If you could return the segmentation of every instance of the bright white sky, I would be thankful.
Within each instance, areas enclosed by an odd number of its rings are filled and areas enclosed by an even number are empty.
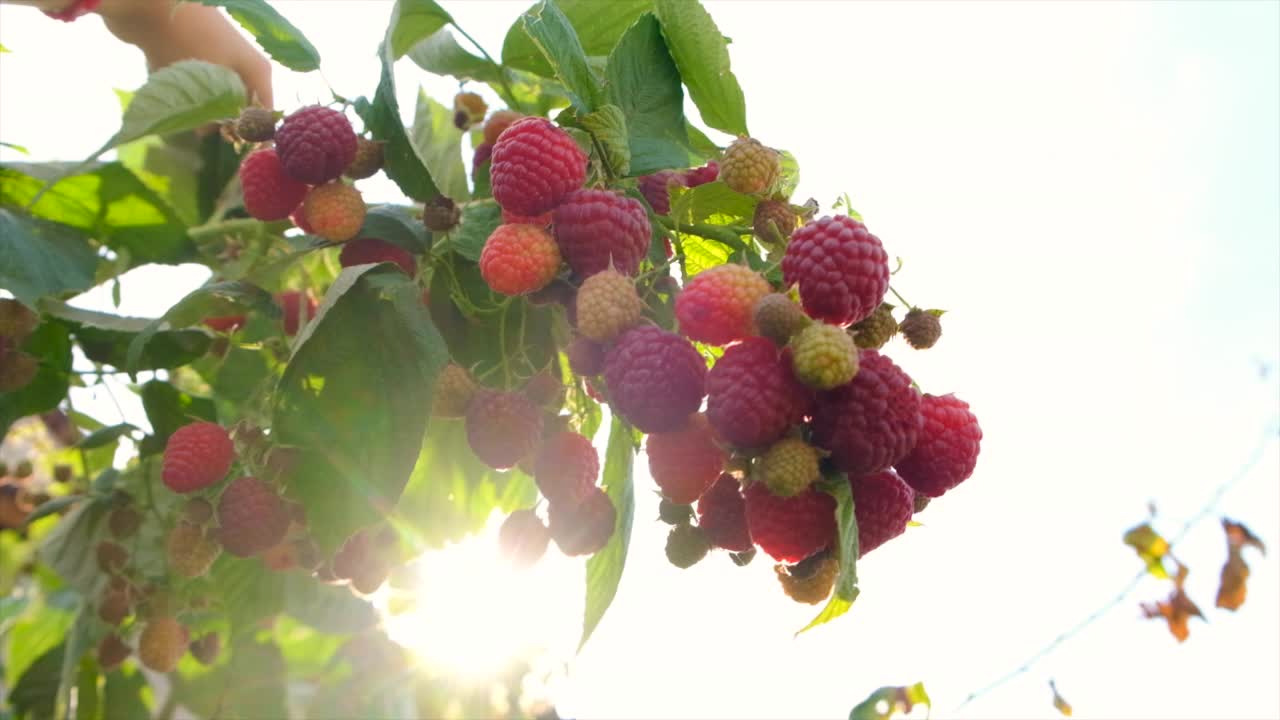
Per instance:
[[[1171,534],[1252,454],[1280,402],[1275,376],[1280,350],[1280,9],[1277,3],[962,3],[712,2],[708,6],[727,37],[755,136],[798,156],[803,178],[797,198],[815,197],[827,206],[845,190],[890,251],[907,262],[894,284],[913,302],[949,309],[943,341],[927,354],[892,345],[891,353],[930,392],[956,391],[976,408],[986,435],[977,475],[920,516],[924,523],[859,564],[863,593],[850,616],[793,641],[813,611],[783,598],[763,557],[744,570],[718,555],[683,573],[667,565],[648,474],[640,472],[636,532],[618,600],[556,694],[565,717],[840,717],[877,686],[925,681],[942,717],[1054,717],[1047,682],[1053,676],[1079,717],[1278,717],[1280,666],[1280,473],[1274,429],[1261,460],[1220,503],[1221,512],[1244,521],[1273,548],[1267,559],[1251,555],[1250,599],[1237,616],[1211,609],[1226,546],[1215,514],[1197,527],[1176,552],[1190,567],[1189,591],[1210,617],[1179,647],[1159,622],[1139,620],[1137,602],[1166,593],[1154,581],[1024,676],[956,713],[952,708],[1111,598],[1139,567],[1119,536],[1157,502],[1160,528]],[[15,52],[0,58],[0,139],[30,147],[33,161],[85,157],[115,129],[119,110],[112,88],[136,88],[145,78],[137,53],[114,43],[95,18],[64,26],[23,8],[0,8],[0,41]],[[296,0],[278,5],[323,52],[325,77],[344,96],[372,93],[378,72],[373,54],[391,7],[383,3]],[[124,287],[125,313],[156,315],[204,277],[172,271]],[[460,24],[494,53],[523,3],[448,4]],[[537,624],[575,629],[581,593],[571,585],[535,596],[506,592],[508,602],[538,609]],[[276,106],[286,109],[328,97],[320,78],[276,71]],[[447,102],[457,83],[424,76],[405,60],[398,70],[402,106],[411,113],[417,82]],[[555,559],[540,574],[575,582],[580,570]],[[363,187],[373,199],[398,200],[392,186],[372,183]],[[0,148],[6,162],[29,159]],[[105,304],[101,291],[81,302]]]

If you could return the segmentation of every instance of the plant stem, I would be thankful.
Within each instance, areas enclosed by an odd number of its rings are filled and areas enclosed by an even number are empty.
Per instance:
[[[905,305],[907,309],[911,309],[916,307],[910,303],[903,298],[901,294],[900,294],[890,285],[889,289],[898,300]]]
[[[698,223],[680,224],[668,217],[654,215],[662,226],[670,230],[681,233],[691,234],[720,242],[731,247],[736,251],[746,251],[746,246],[741,239],[741,235],[750,233],[749,229],[738,226],[702,224]]]

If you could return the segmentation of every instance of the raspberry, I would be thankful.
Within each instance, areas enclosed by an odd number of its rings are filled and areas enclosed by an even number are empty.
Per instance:
[[[786,498],[776,496],[759,481],[748,484],[744,494],[746,517],[752,541],[776,560],[787,562],[797,562],[832,544],[836,537],[835,514],[835,498],[812,487],[797,496]]]
[[[286,172],[299,181],[313,185],[319,185],[338,178],[356,157],[357,138],[348,119],[339,111],[319,106],[309,106],[301,109],[286,117],[276,133],[275,144]]]
[[[771,446],[757,462],[755,477],[767,486],[770,491],[779,496],[788,497],[796,495],[808,488],[819,475],[819,454],[817,450],[799,438],[784,438]]]
[[[229,316],[207,317],[201,322],[207,327],[216,332],[232,332],[244,325],[247,316],[241,315],[233,315]]]
[[[576,336],[570,343],[566,352],[568,356],[570,368],[574,374],[585,377],[597,375],[603,371],[606,351],[604,346],[586,338]]]
[[[676,297],[674,310],[682,334],[694,340],[715,345],[722,345],[751,335],[753,331],[753,314],[756,303],[771,291],[768,281],[761,275],[744,266],[735,264],[723,264],[706,270],[694,276]]]
[[[687,504],[679,504],[664,497],[660,499],[658,510],[659,516],[659,520],[666,524],[673,525],[689,524],[692,518],[693,510],[692,506]]]
[[[577,326],[580,333],[588,339],[602,343],[610,341],[628,329],[638,324],[641,320],[643,304],[631,278],[611,268],[588,277],[579,288],[575,301]]]
[[[353,533],[343,544],[335,554],[332,563],[333,574],[337,577],[343,579],[352,579],[362,574],[370,566],[382,564],[375,541],[375,534],[371,528],[363,528]]]
[[[754,309],[753,318],[758,333],[780,346],[786,345],[793,335],[813,322],[804,313],[800,306],[782,293],[769,293],[758,300]]]
[[[757,204],[753,217],[753,229],[756,236],[765,245],[771,247],[782,247],[791,236],[798,223],[798,217],[791,209],[787,202],[778,200],[763,200]]]
[[[116,633],[112,632],[103,637],[97,648],[97,656],[99,665],[104,672],[110,672],[118,669],[131,654],[131,650],[124,643]]]
[[[734,191],[745,194],[758,194],[767,190],[777,179],[781,171],[781,158],[775,150],[766,147],[756,140],[748,137],[739,137],[726,149],[720,163],[719,179]]]
[[[565,388],[559,377],[558,373],[553,373],[549,367],[533,375],[526,383],[521,390],[535,405],[546,409],[557,410],[564,405]]]
[[[594,486],[578,502],[566,503],[551,503],[548,509],[550,534],[562,552],[569,556],[591,555],[602,549],[612,536],[616,523],[616,511],[610,499],[603,489]]]
[[[512,224],[517,224],[534,225],[541,228],[546,228],[550,227],[552,223],[553,213],[550,211],[534,216],[526,216],[511,212],[504,209],[501,213],[503,223]]]
[[[283,328],[286,335],[292,337],[297,333],[301,326],[314,317],[317,309],[317,304],[315,300],[310,294],[295,290],[289,290],[276,294],[275,300],[282,313]],[[302,316],[305,308],[305,317]]]
[[[339,181],[313,187],[307,194],[303,202],[304,215],[314,234],[333,242],[344,242],[356,236],[363,225],[366,214],[366,207],[360,192],[353,187]]]
[[[356,150],[352,160],[343,171],[343,175],[354,180],[369,178],[382,169],[384,162],[384,142],[363,138],[357,138]]]
[[[889,285],[888,256],[878,238],[869,232],[863,224],[849,216],[823,217],[794,231],[782,261],[784,280],[788,286],[798,284],[802,306],[811,317],[837,325],[846,325],[860,321],[872,314],[881,303]]]
[[[483,176],[488,176],[491,165],[491,161],[493,149],[493,145],[489,143],[482,143],[475,148],[473,155],[473,161],[472,176],[473,180],[478,182],[479,178]]]
[[[348,243],[344,245],[339,255],[340,264],[344,267],[385,262],[390,262],[395,264],[407,274],[413,276],[416,270],[416,263],[412,254],[398,246],[377,238],[362,238]]]
[[[275,136],[277,119],[274,110],[257,106],[253,106],[243,109],[235,124],[235,134],[242,140],[248,142],[265,142],[270,140]]]
[[[711,161],[704,166],[686,171],[684,175],[684,184],[691,189],[717,180],[720,172],[720,167],[717,162]]]
[[[118,539],[127,539],[135,534],[142,522],[142,516],[134,508],[126,506],[113,509],[108,517],[108,527],[112,536]]]
[[[453,200],[443,195],[437,195],[424,204],[423,217],[424,224],[429,231],[436,232],[447,232],[457,226],[461,220],[461,211]]]
[[[480,95],[470,92],[457,93],[454,99],[454,123],[457,128],[464,131],[483,120],[488,110],[487,104]]]
[[[180,576],[191,578],[205,575],[222,550],[218,545],[207,538],[203,529],[197,525],[180,521],[169,532],[166,538],[166,551],[169,567]]]
[[[541,411],[522,394],[513,392],[482,391],[476,394],[466,411],[466,428],[469,445],[480,460],[494,469],[502,470],[513,467],[534,450],[541,433],[543,420]]]
[[[175,618],[165,616],[152,618],[143,629],[139,639],[138,652],[139,658],[144,666],[157,673],[168,673],[174,670],[187,649],[188,639],[188,631]]]
[[[864,556],[884,543],[902,534],[905,530],[913,512],[913,491],[892,469],[880,472],[849,479],[850,483],[858,529],[859,557]]]
[[[501,134],[511,125],[525,116],[521,113],[507,109],[496,111],[490,114],[483,127],[483,142],[490,144],[496,143]]]
[[[858,370],[858,352],[851,336],[843,329],[823,323],[813,323],[793,337],[790,343],[794,375],[806,385],[821,390],[828,390],[852,381]]]
[[[707,379],[707,417],[722,439],[736,446],[746,448],[767,446],[782,437],[790,426],[802,418],[810,401],[809,391],[795,379],[787,363],[773,343],[763,338],[753,337],[728,348],[709,373]]]
[[[497,227],[488,238],[483,248],[479,261],[480,274],[491,289],[505,295],[524,295],[541,289],[550,283],[559,271],[561,259],[557,243],[546,230],[532,225],[518,225],[505,224]]]
[[[566,431],[557,433],[546,440],[536,457],[533,474],[540,492],[552,503],[572,503],[584,496],[595,485],[600,469],[598,454],[590,440],[579,433]]]
[[[912,308],[907,314],[898,328],[909,345],[914,349],[921,350],[931,348],[941,336],[942,330],[940,319],[936,311],[924,310],[917,308]]]
[[[519,567],[529,567],[536,563],[545,553],[551,537],[549,531],[533,510],[526,509],[512,512],[504,521],[499,530],[498,542],[502,553],[510,562]]]
[[[797,602],[813,605],[822,602],[830,595],[839,572],[839,561],[832,554],[823,552],[811,557],[791,566],[775,565],[775,573],[786,595]]]
[[[192,641],[188,649],[192,656],[203,665],[209,666],[215,663],[221,651],[221,643],[220,636],[214,632],[210,632]]]
[[[301,204],[309,189],[307,185],[286,174],[276,151],[269,148],[257,150],[244,159],[239,168],[245,210],[254,218],[265,221],[282,220],[289,217]]]
[[[230,553],[239,557],[249,557],[260,553],[277,544],[285,537],[290,521],[288,510],[278,495],[255,477],[242,477],[229,484],[220,497],[217,509],[217,516],[220,527],[219,536],[223,548]]]
[[[464,417],[467,409],[478,388],[467,371],[456,363],[449,363],[441,372],[437,379],[433,395],[432,415],[438,417]]]
[[[185,493],[196,491],[210,486],[221,480],[227,473],[235,459],[234,446],[226,430],[213,422],[196,422],[181,427],[170,436],[163,455],[162,479],[165,485],[174,492]]]
[[[638,188],[654,212],[659,215],[668,215],[670,211],[670,185],[686,186],[685,176],[682,172],[673,170],[663,170],[653,174],[638,177]]]
[[[707,538],[700,528],[686,524],[673,526],[668,534],[665,549],[666,556],[671,564],[678,568],[685,569],[691,567],[706,556],[711,547]]]
[[[899,326],[892,313],[894,305],[887,303],[881,303],[873,313],[850,327],[856,347],[864,349],[880,349],[898,332]]]
[[[702,494],[697,503],[698,524],[712,545],[735,552],[744,552],[753,550],[745,513],[745,502],[742,496],[740,484],[734,476],[724,473]]]
[[[635,275],[650,246],[652,230],[646,212],[640,201],[605,190],[578,190],[567,194],[553,212],[553,221],[556,238],[565,259],[574,272],[582,279],[602,271],[611,266],[626,275]]]
[[[541,117],[526,117],[511,124],[493,144],[490,174],[493,197],[502,208],[524,215],[533,216],[555,208],[567,193],[581,188],[586,178],[587,156],[568,133]]]
[[[651,326],[639,326],[621,335],[606,356],[604,375],[611,399],[612,409],[644,433],[666,432],[678,429],[692,413],[696,412],[705,393],[706,365],[696,349],[682,336]]]
[[[860,350],[859,355],[859,371],[850,383],[819,395],[812,420],[812,439],[816,445],[830,451],[837,467],[853,476],[875,473],[888,468],[904,458],[916,444],[921,422],[920,394],[911,384],[910,378],[887,357],[874,350]]]
[[[913,514],[917,514],[923,511],[929,505],[932,498],[922,493],[916,492],[913,489]]]
[[[128,615],[131,609],[129,597],[127,591],[108,588],[100,598],[98,608],[98,616],[109,625],[119,625]]]
[[[182,513],[183,519],[191,523],[199,525],[206,523],[212,519],[214,511],[213,507],[209,501],[203,498],[196,497],[187,501],[183,508]]]
[[[670,432],[658,432],[647,435],[646,446],[650,473],[665,497],[676,503],[687,504],[694,503],[719,476],[726,459],[724,451],[716,444],[713,431],[705,415],[698,413],[690,416],[684,428]]]
[[[941,396],[925,395],[920,404],[920,413],[923,419],[918,441],[912,451],[894,467],[898,473],[916,492],[931,497],[938,497],[970,477],[976,466],[982,433],[976,417],[969,409],[969,405],[952,394]]]
[[[31,334],[40,323],[39,316],[16,299],[0,299],[0,336],[17,340],[24,339]]]

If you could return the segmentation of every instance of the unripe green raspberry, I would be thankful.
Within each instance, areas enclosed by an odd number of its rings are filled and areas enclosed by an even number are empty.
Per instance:
[[[200,526],[185,522],[180,522],[169,531],[166,540],[166,551],[170,569],[180,576],[192,578],[206,574],[213,563],[221,553],[221,546],[208,538]]]
[[[850,331],[857,347],[863,349],[880,349],[898,332],[899,326],[892,313],[894,306],[888,303],[882,303],[870,316],[851,326]]]
[[[382,169],[384,162],[384,142],[363,138],[357,138],[356,152],[354,158],[344,171],[344,175],[352,180],[364,179],[372,176]]]
[[[711,547],[701,528],[687,524],[673,526],[668,535],[665,550],[667,557],[671,564],[679,568],[684,569],[691,567],[705,557]]]
[[[782,293],[771,293],[762,297],[757,303],[754,310],[754,320],[758,333],[780,346],[786,345],[794,335],[812,323],[811,319],[805,314],[799,304]]]
[[[579,334],[597,342],[609,342],[624,331],[638,324],[641,319],[643,305],[631,278],[610,268],[588,277],[579,288],[576,298],[576,311]]]
[[[923,310],[919,308],[913,308],[907,314],[899,328],[906,341],[915,349],[919,350],[931,348],[937,341],[942,333],[942,329],[939,317],[941,311],[931,310]]]
[[[794,336],[791,341],[793,369],[796,377],[803,383],[819,390],[829,390],[849,382],[858,372],[858,354],[852,338],[841,328],[823,323],[814,323]]]
[[[787,202],[778,200],[764,200],[757,204],[753,218],[753,227],[756,237],[767,246],[774,248],[783,247],[797,226],[798,219]]]
[[[726,150],[720,162],[719,179],[732,189],[742,194],[757,194],[766,191],[777,179],[781,171],[781,159],[779,154],[774,150],[765,146],[755,139],[743,136],[734,141]]]
[[[929,504],[931,500],[931,497],[915,491],[913,499],[913,514],[922,512]]]
[[[457,364],[449,363],[438,377],[433,399],[432,415],[438,417],[465,417],[467,408],[477,391],[476,385],[466,370]]]
[[[254,106],[243,109],[236,122],[235,133],[240,139],[247,142],[264,142],[272,139],[275,134],[277,119],[276,113],[268,108]]]
[[[764,483],[775,496],[790,497],[805,491],[819,476],[819,451],[799,438],[784,438],[770,447],[758,461],[755,472],[756,478]]]
[[[678,504],[664,497],[660,500],[659,507],[659,517],[662,522],[671,525],[689,524],[692,516],[692,509],[691,505],[685,504]]]

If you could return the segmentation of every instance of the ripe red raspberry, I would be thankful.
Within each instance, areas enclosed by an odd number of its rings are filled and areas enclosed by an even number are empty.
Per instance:
[[[139,658],[144,666],[155,672],[166,673],[173,671],[187,650],[188,640],[188,630],[172,617],[155,617],[148,621],[139,638],[138,651]]]
[[[502,132],[514,123],[524,117],[522,113],[507,109],[494,111],[485,122],[483,129],[484,142],[490,144],[496,143]]]
[[[772,290],[767,280],[757,272],[739,264],[723,264],[703,271],[690,279],[676,298],[674,311],[682,333],[693,340],[720,346],[753,334],[753,316],[756,303]]]
[[[351,186],[340,181],[317,186],[310,190],[303,202],[303,209],[306,220],[316,235],[333,242],[345,242],[355,237],[363,225],[366,214],[366,206],[360,192]]]
[[[793,371],[797,379],[810,387],[820,390],[829,390],[849,382],[858,372],[858,352],[852,338],[844,329],[824,323],[813,323],[792,337],[790,344]]]
[[[856,519],[858,527],[859,558],[904,532],[914,511],[914,492],[892,469],[881,472],[850,479]]]
[[[575,303],[577,328],[582,335],[594,341],[604,343],[612,340],[623,332],[639,323],[642,317],[643,303],[636,289],[634,280],[612,269],[607,269],[589,277],[583,282],[576,295]]]
[[[472,400],[467,409],[465,423],[469,445],[479,459],[491,467],[501,470],[513,467],[534,450],[542,431],[543,419],[541,411],[525,395],[515,392],[480,391]]]
[[[283,328],[286,335],[292,337],[297,333],[301,326],[314,317],[317,309],[317,304],[315,300],[310,294],[295,290],[287,290],[276,295],[275,300],[282,313]]]
[[[166,537],[166,555],[170,569],[181,577],[193,578],[205,575],[221,552],[221,548],[214,542],[207,538],[202,527],[181,520],[169,532]]]
[[[943,396],[925,395],[921,402],[920,411],[923,421],[918,441],[912,451],[894,467],[908,484],[920,494],[931,497],[938,497],[970,477],[976,466],[982,433],[976,417],[970,410],[968,404],[949,393]]]
[[[226,551],[239,557],[249,557],[265,551],[280,542],[285,536],[290,522],[289,511],[279,496],[270,488],[255,477],[242,477],[229,484],[220,497],[217,508],[217,517],[220,528],[218,532],[219,540]]]
[[[612,502],[604,490],[593,486],[578,502],[564,503],[551,503],[548,509],[550,534],[564,555],[575,556],[594,554],[607,544],[615,528],[617,516]]]
[[[357,138],[356,150],[352,161],[344,170],[343,175],[354,180],[369,178],[381,170],[384,164],[384,142],[363,138]]]
[[[687,187],[692,188],[715,181],[719,177],[720,168],[718,162],[712,161],[701,167],[688,170],[684,175],[684,183]]]
[[[550,283],[559,271],[561,259],[557,243],[546,230],[533,225],[505,224],[497,227],[488,238],[483,248],[479,261],[480,274],[491,289],[505,295],[524,295],[541,289]]]
[[[752,541],[776,560],[795,563],[831,545],[836,538],[835,512],[836,504],[834,498],[812,487],[798,495],[787,498],[776,496],[760,482],[751,482],[744,492],[746,517]]]
[[[540,492],[552,503],[572,503],[584,496],[596,483],[600,468],[598,453],[589,439],[579,433],[565,431],[554,434],[544,442],[535,459],[533,475]]]
[[[440,372],[433,394],[432,415],[438,417],[463,417],[477,390],[476,385],[467,370],[454,363],[450,363]]]
[[[567,194],[553,213],[554,231],[564,257],[577,276],[584,278],[607,269],[611,265],[622,274],[635,275],[648,251],[651,240],[651,228],[646,212],[639,201],[607,190],[579,190]]]
[[[666,432],[678,429],[692,413],[696,412],[705,393],[706,365],[697,351],[685,338],[653,326],[640,326],[624,333],[606,355],[604,375],[614,411],[645,433]]]
[[[794,378],[788,363],[774,344],[765,338],[753,337],[728,348],[709,373],[707,379],[707,417],[722,439],[733,445],[745,448],[764,447],[781,438],[792,424],[801,420],[811,402],[810,392]]]
[[[131,654],[131,650],[124,643],[116,633],[112,632],[106,635],[100,642],[97,649],[98,664],[104,672],[110,672],[120,667]]]
[[[307,223],[304,209],[301,202],[298,207],[290,214],[289,219],[299,229],[308,234],[314,234],[312,227]],[[309,185],[307,190],[310,190]]]
[[[245,209],[254,218],[265,221],[276,221],[288,218],[301,204],[309,189],[306,184],[287,175],[275,150],[269,148],[255,151],[243,160],[239,170]]]
[[[724,473],[702,494],[697,503],[698,524],[713,545],[734,552],[743,552],[752,549],[752,543],[748,528],[745,512],[745,502],[742,496],[739,481],[732,475]]]
[[[808,488],[820,476],[819,465],[820,456],[818,451],[798,437],[786,437],[773,444],[758,460],[754,472],[754,477],[765,484],[773,494],[785,497],[794,496]]]
[[[713,431],[705,415],[698,413],[690,416],[685,426],[675,431],[649,434],[646,441],[646,452],[651,476],[667,498],[676,503],[687,504],[695,502],[712,483],[720,476],[727,455],[716,443]]]
[[[781,171],[781,159],[777,151],[765,146],[755,139],[741,136],[726,149],[720,163],[719,179],[736,192],[747,194],[756,194],[764,192],[776,181]]]
[[[685,524],[680,524],[670,528],[665,547],[665,553],[670,563],[679,569],[687,569],[703,559],[711,548],[709,541],[702,529],[696,526]]]
[[[552,223],[553,213],[550,211],[534,216],[526,216],[511,212],[504,209],[501,214],[503,223],[510,224],[518,224],[533,225],[542,228],[548,228]]]
[[[860,321],[872,314],[881,304],[889,285],[888,256],[878,238],[869,232],[862,223],[848,216],[841,215],[821,219],[803,226],[793,233],[782,262],[784,280],[787,285],[798,285],[802,306],[811,317],[837,325],[846,325]]]
[[[385,262],[390,262],[395,264],[412,277],[416,271],[416,263],[412,254],[398,246],[383,240],[375,238],[360,238],[344,245],[339,255],[340,264],[344,267]]]
[[[356,157],[357,138],[348,119],[339,111],[319,106],[307,106],[286,117],[276,132],[275,144],[286,172],[299,181],[313,185],[319,185],[338,178]]]
[[[482,143],[474,149],[473,156],[472,179],[477,182],[480,177],[488,175],[490,169],[493,149],[493,145],[489,143]]]
[[[549,531],[533,510],[526,509],[512,512],[504,521],[499,530],[498,542],[502,553],[510,562],[519,567],[529,567],[536,563],[545,553],[551,537]]]
[[[511,124],[493,144],[490,174],[493,197],[502,208],[527,216],[535,216],[556,207],[567,193],[581,188],[586,178],[587,156],[568,133],[541,117],[526,117]]]
[[[162,478],[165,485],[174,492],[183,493],[196,491],[213,485],[225,476],[235,458],[234,445],[227,431],[215,423],[207,422],[196,422],[179,428],[169,437],[163,457]]]
[[[667,215],[670,211],[670,185],[687,186],[684,173],[674,170],[663,170],[653,174],[641,176],[638,180],[638,188],[656,214],[661,215]]]
[[[837,467],[853,476],[875,473],[890,467],[906,456],[916,444],[921,422],[919,393],[911,384],[911,379],[887,357],[874,350],[860,350],[859,355],[859,370],[851,382],[818,396],[812,422],[814,443],[830,452]]]
[[[597,375],[603,371],[606,351],[604,346],[586,338],[580,337],[575,337],[568,346],[567,353],[571,370],[574,374],[585,377]]]
[[[207,327],[216,332],[232,332],[241,327],[246,322],[246,315],[232,315],[228,316],[207,317],[201,322]]]
[[[767,246],[779,248],[785,245],[795,229],[799,218],[791,209],[789,203],[779,200],[763,200],[757,204],[753,217],[753,230],[756,236]]]
[[[898,328],[906,341],[914,349],[921,350],[931,348],[943,334],[939,315],[941,311],[924,310],[917,308],[911,308]]]

